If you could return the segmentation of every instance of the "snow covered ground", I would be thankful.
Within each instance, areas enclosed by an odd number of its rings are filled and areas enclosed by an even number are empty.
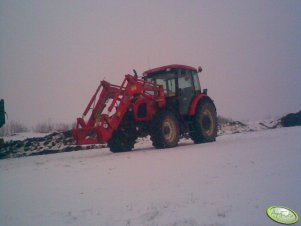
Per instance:
[[[20,140],[21,141],[25,140],[29,138],[33,138],[42,137],[49,135],[51,133],[44,133],[28,132],[24,132],[22,133],[14,134],[10,136],[5,136],[4,139],[5,142],[12,141],[16,141]]]
[[[251,226],[256,225],[273,226],[280,225],[267,218],[265,211],[270,205],[282,205],[292,208],[301,216],[301,127],[292,127],[246,133],[240,133],[221,136],[213,143],[195,145],[186,141],[175,148],[162,150],[153,149],[149,141],[139,142],[133,152],[113,154],[107,148],[38,156],[0,160],[0,224],[4,226],[23,225],[33,226],[48,225],[83,225],[128,226],[133,225],[192,226]]]

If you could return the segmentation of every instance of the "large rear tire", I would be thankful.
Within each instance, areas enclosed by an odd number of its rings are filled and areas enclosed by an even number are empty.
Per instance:
[[[190,134],[191,138],[194,142],[195,143],[201,143],[212,142],[216,140],[217,134],[217,118],[216,109],[215,107],[212,103],[208,102],[204,102],[206,103],[201,103],[197,108],[196,113],[193,120],[193,130]]]
[[[169,148],[170,148],[174,147],[178,145],[180,131],[178,121],[177,119],[172,112],[165,110],[160,110],[155,116],[152,122],[151,134],[151,138],[153,146],[158,149]]]

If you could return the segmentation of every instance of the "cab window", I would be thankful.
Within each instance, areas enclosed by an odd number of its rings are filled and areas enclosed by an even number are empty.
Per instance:
[[[149,78],[147,80],[163,86],[165,96],[170,97],[175,96],[176,94],[176,84],[175,75],[176,71],[172,70],[168,71],[164,71],[157,73],[153,75]]]
[[[200,84],[199,80],[198,73],[193,71],[192,74],[194,85],[196,91],[201,90]]]
[[[189,89],[193,88],[193,83],[190,71],[185,70],[181,70],[180,73],[178,80],[178,83],[179,89],[185,89],[189,88]]]

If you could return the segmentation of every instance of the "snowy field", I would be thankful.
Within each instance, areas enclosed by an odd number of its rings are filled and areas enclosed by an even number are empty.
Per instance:
[[[141,226],[189,226],[251,226],[256,225],[273,226],[280,225],[267,218],[265,211],[270,205],[282,205],[292,208],[301,216],[301,127],[294,127],[218,136],[217,142],[197,145],[185,142],[173,149],[156,150],[146,141],[136,145],[135,152],[112,154],[107,148],[39,156],[0,160],[0,222],[1,226],[82,225],[126,226],[134,225]],[[301,225],[300,221],[295,225]]]

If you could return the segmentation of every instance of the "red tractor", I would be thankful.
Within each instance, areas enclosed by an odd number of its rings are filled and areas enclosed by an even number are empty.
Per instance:
[[[77,125],[72,131],[73,136],[78,144],[89,144],[106,143],[112,152],[121,152],[133,150],[135,142],[138,137],[143,137],[150,135],[154,147],[159,149],[164,148],[169,148],[177,146],[180,138],[187,135],[196,143],[210,142],[215,141],[217,134],[217,119],[216,108],[213,101],[207,94],[207,89],[201,90],[198,74],[203,69],[182,65],[168,65],[161,67],[152,69],[144,72],[142,78],[138,78],[137,74],[134,70],[134,75],[125,75],[125,78],[121,86],[113,85],[105,81],[102,81],[90,101],[84,112],[82,117],[77,119]],[[83,118],[89,114],[89,118],[87,122]]]

